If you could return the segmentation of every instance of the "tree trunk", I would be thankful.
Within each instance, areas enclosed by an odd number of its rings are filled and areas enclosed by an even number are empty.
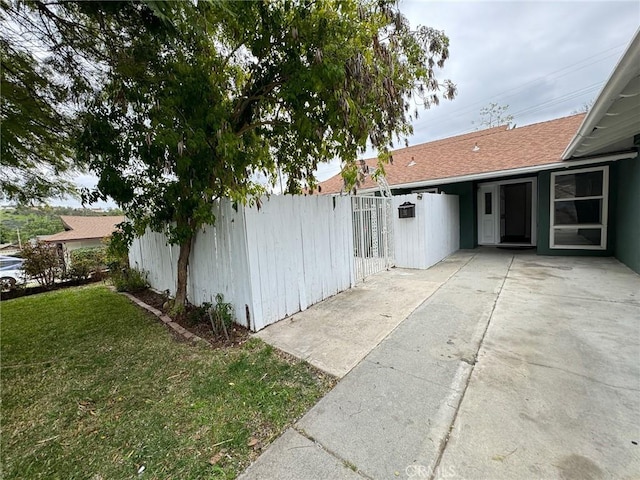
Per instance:
[[[177,281],[175,302],[174,306],[178,309],[185,306],[187,295],[187,283],[189,259],[193,241],[193,236],[189,236],[184,242],[180,244],[180,248],[177,269]]]

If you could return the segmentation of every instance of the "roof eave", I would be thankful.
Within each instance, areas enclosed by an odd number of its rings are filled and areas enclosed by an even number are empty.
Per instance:
[[[635,76],[633,68],[637,63],[640,56],[640,27],[636,32],[627,49],[614,69],[611,75],[598,95],[594,104],[585,117],[573,139],[562,154],[562,160],[567,160],[571,158],[584,140],[594,129],[606,113],[630,80]]]
[[[468,181],[488,180],[489,179],[520,175],[531,173],[536,173],[540,171],[574,167],[616,161],[630,158],[634,158],[638,156],[638,151],[628,151],[611,154],[558,162],[533,166],[470,174],[452,177],[448,177],[401,184],[394,184],[390,185],[390,189],[405,189],[437,186],[445,184],[458,183]],[[358,193],[366,194],[378,191],[377,186],[358,190]]]
[[[42,239],[44,242],[49,243],[61,243],[77,241],[88,240],[100,240],[108,237],[112,235],[110,234],[106,236],[93,236],[89,237],[87,236],[75,238],[64,238],[60,239],[52,238]]]

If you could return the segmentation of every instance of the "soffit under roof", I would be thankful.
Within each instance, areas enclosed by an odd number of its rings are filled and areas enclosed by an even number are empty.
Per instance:
[[[574,138],[563,154],[563,159],[576,158],[623,151],[632,149],[634,145],[634,137],[640,133],[640,29],[636,34],[588,113]]]

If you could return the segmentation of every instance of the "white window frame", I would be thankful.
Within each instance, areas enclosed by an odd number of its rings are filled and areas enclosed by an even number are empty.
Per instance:
[[[427,187],[429,188],[425,188],[416,190],[412,190],[411,193],[429,193],[436,194],[440,193],[438,187]]]
[[[550,203],[549,244],[551,249],[592,250],[606,250],[607,246],[608,216],[609,178],[609,166],[603,166],[571,170],[552,172],[550,179]],[[584,200],[602,199],[602,214],[601,223],[591,224],[555,225],[555,201]],[[594,171],[601,171],[603,175],[603,181],[602,194],[597,196],[577,197],[573,197],[558,199],[555,198],[555,192],[556,178],[565,175],[571,175],[581,173],[592,172]],[[599,228],[601,231],[600,245],[555,245],[555,234],[556,230],[569,229],[579,229],[581,228]]]

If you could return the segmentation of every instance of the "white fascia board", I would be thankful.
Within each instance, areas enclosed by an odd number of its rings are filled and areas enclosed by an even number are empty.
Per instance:
[[[563,153],[561,158],[565,160],[569,159],[576,151],[586,136],[590,134],[617,99],[619,95],[633,77],[637,75],[638,61],[640,57],[640,27],[636,32],[627,49],[614,69],[611,75],[598,95],[594,104],[585,117],[574,137]]]
[[[596,164],[604,162],[609,162],[638,157],[638,151],[627,152],[575,160],[558,162],[542,165],[504,170],[465,175],[400,184],[389,185],[391,189],[403,189],[427,187],[443,185],[468,181],[473,181],[497,178],[538,172],[541,171],[559,169],[565,169],[577,166]],[[358,190],[357,194],[364,194],[376,192],[378,187],[364,189]]]

